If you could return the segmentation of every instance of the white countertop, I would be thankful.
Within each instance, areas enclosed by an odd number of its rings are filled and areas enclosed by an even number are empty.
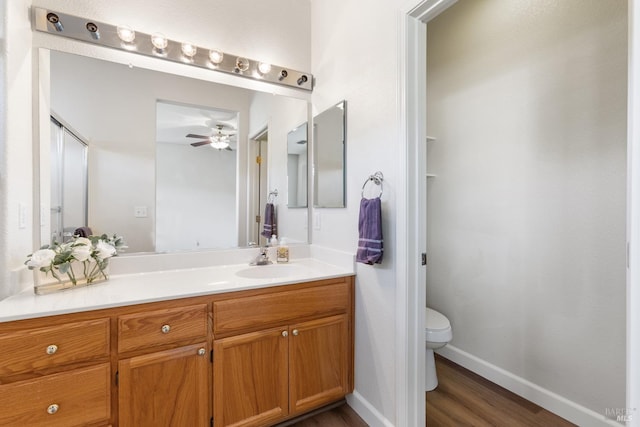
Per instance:
[[[32,288],[0,301],[0,322],[56,315],[144,303],[252,289],[348,276],[354,274],[353,270],[324,262],[311,258],[293,259],[288,264],[275,264],[267,266],[251,266],[240,264],[129,274],[112,275],[108,281],[80,288],[44,295],[35,295]],[[269,277],[254,278],[250,276],[275,276]]]

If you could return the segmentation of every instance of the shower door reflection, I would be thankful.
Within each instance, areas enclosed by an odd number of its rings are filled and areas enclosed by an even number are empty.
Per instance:
[[[69,240],[73,235],[75,230],[79,227],[87,226],[87,145],[67,127],[51,116],[51,163],[50,167],[51,185],[51,219],[51,242],[63,242]]]

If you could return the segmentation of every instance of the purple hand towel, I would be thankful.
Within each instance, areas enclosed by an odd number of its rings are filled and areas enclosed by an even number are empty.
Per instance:
[[[382,262],[383,252],[383,247],[381,207],[381,201],[379,197],[372,199],[362,199],[360,204],[359,221],[359,239],[356,260],[358,262],[371,265],[375,263],[378,264]]]
[[[275,211],[275,206],[271,203],[267,203],[265,207],[264,221],[263,232],[260,234],[268,239],[273,235],[277,235],[277,227]]]

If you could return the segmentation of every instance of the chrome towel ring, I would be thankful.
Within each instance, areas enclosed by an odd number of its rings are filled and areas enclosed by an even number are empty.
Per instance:
[[[371,175],[365,180],[365,181],[362,187],[361,193],[361,197],[364,198],[364,191],[368,183],[372,182],[380,187],[379,190],[379,195],[376,197],[382,197],[383,193],[383,179],[384,181],[383,173],[379,171],[378,171]]]

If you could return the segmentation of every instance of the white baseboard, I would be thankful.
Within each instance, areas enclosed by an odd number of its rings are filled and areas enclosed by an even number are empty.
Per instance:
[[[356,391],[351,394],[346,396],[347,404],[371,427],[394,427],[394,424],[384,417],[375,407]]]
[[[444,357],[524,398],[569,421],[582,427],[593,427],[614,426],[619,427],[623,425],[605,417],[605,414],[600,414],[526,380],[451,345],[447,345],[436,352]]]

